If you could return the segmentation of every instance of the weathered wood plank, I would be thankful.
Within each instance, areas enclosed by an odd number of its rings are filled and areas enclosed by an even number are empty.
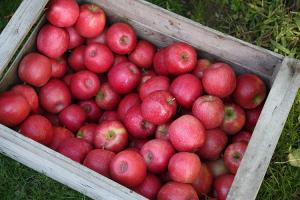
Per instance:
[[[250,141],[244,157],[242,161],[227,199],[230,200],[250,200],[255,199],[260,187],[279,139],[286,120],[300,85],[300,62],[290,58],[285,58],[276,78],[269,94]]]
[[[0,42],[1,46],[0,51],[0,73],[1,75],[5,68],[8,64],[26,36],[34,24],[35,24],[43,10],[48,1],[49,0],[23,0],[23,1],[7,25],[0,35]]]
[[[118,200],[122,200],[126,199],[131,200],[146,199],[125,187],[89,169],[54,151],[49,148],[38,143],[0,124],[0,152],[20,162],[25,165],[58,181],[92,198],[97,199]]]

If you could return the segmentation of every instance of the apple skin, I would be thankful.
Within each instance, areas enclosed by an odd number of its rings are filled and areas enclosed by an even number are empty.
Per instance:
[[[65,127],[74,132],[76,131],[82,126],[86,119],[86,114],[84,110],[78,105],[74,104],[71,104],[59,113],[59,119],[60,121]]]
[[[76,0],[51,0],[46,11],[46,16],[48,21],[52,24],[58,27],[69,27],[75,24],[76,21],[79,15],[79,6]]]
[[[227,134],[220,129],[210,129],[212,130],[207,130],[205,131],[206,137],[206,139],[203,145],[198,149],[197,153],[200,157],[201,159],[210,160],[215,160],[219,158],[221,153],[224,149],[228,142]]]
[[[129,58],[129,60],[141,68],[149,68],[152,66],[153,58],[156,52],[156,48],[153,44],[148,41],[144,40],[140,40],[137,44],[134,50],[130,53]]]
[[[162,185],[161,181],[160,180],[156,175],[152,174],[149,173],[141,184],[133,188],[134,191],[143,196],[151,200],[155,200],[156,198],[156,196]]]
[[[76,137],[82,139],[86,141],[92,145],[93,145],[94,136],[97,125],[95,124],[86,124],[82,126],[78,131],[76,135]]]
[[[111,66],[114,66],[120,63],[125,62],[129,62],[128,58],[126,56],[122,55],[115,55],[113,65]]]
[[[106,17],[104,11],[98,6],[94,4],[84,4],[80,6],[80,11],[79,16],[75,24],[75,28],[78,33],[82,36],[87,38],[91,38],[95,37],[101,33],[104,30],[106,22]]]
[[[99,90],[101,85],[100,81],[97,75],[94,73],[90,71],[86,70],[81,70],[83,71],[76,72],[72,77],[70,84],[70,89],[73,97],[80,100],[87,100],[95,96]]]
[[[30,106],[31,110],[31,112],[36,113],[38,112],[39,106],[39,101],[38,96],[36,92],[33,87],[32,87],[28,85],[24,85],[18,84],[20,85],[15,85],[11,90],[11,91],[21,95],[25,98]]]
[[[119,152],[112,160],[110,164],[110,174],[113,180],[117,181],[118,182],[127,187],[134,187],[139,185],[145,180],[147,173],[147,168],[143,158],[140,154],[134,151],[130,150],[126,150]]]
[[[50,59],[43,55],[38,53],[29,53],[23,57],[19,65],[18,71],[18,75],[21,80],[27,83],[36,87],[40,87],[46,84],[49,80],[51,78],[52,72],[51,62]]]
[[[95,100],[98,106],[102,109],[107,110],[111,110],[115,109],[117,105],[118,105],[121,98],[119,94],[114,91],[111,86],[107,83],[103,83],[97,93]]]
[[[116,121],[120,120],[118,115],[116,111],[107,111],[103,112],[103,113],[98,122],[99,124],[103,122],[104,121]]]
[[[247,143],[241,142],[236,142],[238,143],[233,143],[228,146],[225,151],[224,156],[224,162],[225,166],[229,169],[230,173],[235,174],[236,174],[237,171],[243,158],[245,152],[247,148]]]
[[[204,194],[208,194],[210,191],[212,187],[213,181],[213,176],[206,164],[202,163],[200,173],[196,180],[192,183],[192,185],[197,192],[199,196]]]
[[[105,45],[107,44],[106,37],[107,28],[104,28],[104,29],[100,34],[95,37],[91,38],[87,38],[86,43],[88,44],[86,45],[93,43],[97,43]]]
[[[65,29],[53,26],[54,25],[47,24],[43,26],[38,34],[37,39],[37,47],[38,51],[42,53],[48,57],[55,59],[63,55],[66,51],[68,49],[70,40],[68,32]]]
[[[53,136],[53,129],[52,125],[48,119],[41,115],[32,115],[25,119],[24,122],[20,125],[20,129],[19,130],[21,134],[34,140],[40,143],[45,145],[49,145],[51,143]]]
[[[170,79],[165,76],[153,76],[142,84],[141,85],[139,89],[139,95],[142,100],[146,98],[147,96],[153,92],[158,91],[168,91],[170,84]]]
[[[52,79],[45,85],[40,89],[39,96],[40,103],[43,108],[48,112],[55,114],[60,112],[68,106],[70,105],[71,101],[71,94],[69,89],[66,84],[62,81],[58,79]]]
[[[99,119],[102,114],[102,112],[100,108],[99,108],[94,100],[87,100],[79,102],[80,107],[86,112],[86,120],[89,122],[98,122]]]
[[[165,63],[165,56],[166,48],[163,48],[156,52],[156,53],[153,59],[153,67],[156,74],[161,75],[169,75],[169,73],[167,67]]]
[[[175,75],[187,73],[193,71],[196,65],[197,61],[197,54],[195,49],[191,46],[185,43],[181,42],[175,42],[167,47],[165,54],[165,63],[167,67],[169,73]]]
[[[150,70],[143,69],[141,72],[142,72],[142,77],[139,85],[137,89],[139,91],[143,84],[145,83],[150,79],[156,76],[157,76],[154,71]]]
[[[253,132],[253,131],[255,127],[262,110],[262,106],[259,106],[254,109],[246,110],[246,120],[244,128],[246,131]]]
[[[84,57],[86,46],[82,45],[73,49],[71,53],[68,58],[68,63],[71,68],[75,71],[80,71],[85,69],[86,68],[84,62]]]
[[[114,66],[109,70],[108,75],[108,81],[110,85],[116,92],[121,94],[128,93],[132,91],[137,87],[140,82],[141,78],[141,74],[139,70],[136,65],[130,62],[123,62]]]
[[[169,141],[169,139],[168,128],[170,124],[168,123],[166,124],[158,125],[156,129],[155,136],[155,138],[160,139],[166,140]]]
[[[177,104],[175,99],[169,92],[165,91],[155,91],[147,96],[142,102],[141,107],[142,116],[143,116],[145,120],[157,125],[163,124],[167,122],[174,116],[176,112]]]
[[[209,95],[205,95],[198,98],[194,102],[192,109],[192,111],[193,115],[199,119],[202,123],[206,129],[213,129],[218,127],[222,124],[224,117],[224,105],[222,101],[219,97]]]
[[[210,65],[210,67],[205,70],[202,78],[202,82],[204,89],[207,93],[211,95],[220,97],[220,98],[228,96],[233,93],[236,87],[236,77],[234,72],[230,66],[224,63],[217,63]]]
[[[68,69],[67,63],[65,58],[64,57],[60,57],[56,59],[50,59],[51,63],[52,73],[51,77],[54,78],[62,78],[64,76]]]
[[[84,140],[77,138],[73,138],[73,137],[65,140],[61,143],[58,149],[58,152],[71,159],[79,163],[82,163],[87,154],[93,149],[91,145],[87,142]]]
[[[128,147],[134,149],[136,149],[138,153],[139,151],[140,153],[140,151],[144,145],[144,144],[148,142],[148,139],[139,139],[132,137],[130,137],[130,141]]]
[[[114,158],[115,154],[116,153],[107,150],[101,149],[94,149],[87,154],[83,162],[83,165],[95,171],[100,174],[109,178],[110,177],[109,170],[110,163],[113,158]]]
[[[201,79],[203,76],[204,71],[212,64],[209,60],[205,59],[198,59],[197,62],[196,66],[193,72],[193,74],[197,77]]]
[[[201,95],[202,95],[202,85],[200,80],[195,76],[191,74],[186,74],[178,76],[172,81],[170,88],[170,93],[175,97],[177,102],[185,108],[190,108],[193,104],[196,99]]]
[[[246,117],[244,110],[239,106],[237,104],[231,103],[225,103],[224,110],[224,118],[223,122],[221,126],[221,129],[227,133],[229,135],[233,135],[239,132],[243,127],[245,123]]]
[[[250,132],[244,131],[242,131],[238,133],[232,137],[231,142],[232,143],[242,142],[249,143],[250,140],[252,135]]]
[[[196,118],[191,115],[182,115],[182,116],[173,121],[170,125],[168,129],[169,137],[170,140],[175,149],[179,151],[184,151],[191,152],[195,151],[203,145],[204,145],[205,139],[205,130],[201,122]]]
[[[196,180],[200,173],[201,166],[201,162],[199,158],[195,153],[184,152],[180,152],[175,154],[170,158],[168,166],[168,170],[170,177],[173,181],[184,183],[192,183]]]
[[[160,139],[152,139],[143,145],[140,152],[144,159],[147,165],[148,170],[153,173],[161,173],[165,171],[167,169],[170,158],[174,155],[175,151],[171,144],[168,141]]]
[[[123,23],[119,22],[121,23],[115,23],[108,28],[106,35],[107,44],[112,51],[117,54],[124,55],[124,54],[128,54],[134,50],[136,46],[137,42],[137,38],[136,34],[134,30],[129,24]]]
[[[189,184],[180,183],[171,181],[163,185],[159,191],[157,196],[157,200],[199,200],[197,193],[193,187]]]
[[[125,116],[124,120],[123,121],[125,126],[131,135],[136,138],[143,139],[147,138],[152,135],[155,131],[156,127],[153,123],[146,121],[143,117],[141,111],[141,107],[139,104],[130,108]]]
[[[226,200],[227,195],[230,190],[232,184],[234,179],[234,175],[229,174],[225,174],[215,179],[214,186],[214,188],[217,194],[217,199],[220,200]]]
[[[265,99],[266,95],[266,87],[264,82],[257,75],[251,74],[243,74],[238,76],[237,81],[237,85],[233,95],[235,102],[243,108],[248,109],[253,109],[260,105]]]
[[[51,142],[49,146],[52,149],[57,151],[57,150],[62,142],[67,139],[69,138],[73,138],[74,136],[74,134],[69,130],[63,127],[55,126],[53,126],[53,137]]]
[[[53,126],[61,126],[61,122],[59,120],[58,114],[46,113],[44,113],[43,116],[47,118]]]
[[[141,101],[138,94],[136,93],[130,93],[132,94],[128,94],[122,98],[118,106],[117,112],[120,119],[123,121],[129,109],[136,105],[141,103]]]
[[[97,43],[90,43],[92,44],[88,44],[85,50],[84,57],[84,63],[87,69],[95,73],[102,73],[107,72],[112,65],[114,61],[114,56],[111,50],[105,45]]]
[[[79,34],[74,27],[75,26],[70,26],[72,27],[67,27],[64,29],[68,32],[70,40],[69,39],[69,44],[68,49],[73,49],[81,45],[85,42],[85,38],[84,38],[81,36]]]
[[[109,150],[110,151],[117,152],[115,153],[122,151],[127,146],[128,142],[128,133],[127,131],[121,122],[117,121],[103,121],[102,123],[97,126],[94,135],[94,145],[96,148]]]
[[[222,158],[214,161],[211,161],[207,162],[207,165],[213,176],[215,178],[224,174],[229,173],[229,171],[225,165],[224,162],[224,161]]]

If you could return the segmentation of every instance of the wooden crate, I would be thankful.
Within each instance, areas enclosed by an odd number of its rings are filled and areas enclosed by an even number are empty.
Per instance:
[[[104,0],[92,0],[91,2],[98,4],[104,9],[110,21],[124,21],[130,23],[135,29],[140,37],[148,39],[159,47],[165,46],[175,41],[184,41],[198,49],[199,54],[214,60],[223,61],[232,65],[237,73],[252,72],[262,77],[268,84],[270,91],[248,147],[227,199],[232,200],[242,200],[255,199],[275,148],[298,89],[300,82],[299,68],[300,64],[298,60],[292,59],[242,41],[209,28],[141,0],[120,0],[116,1]],[[92,198],[97,199],[144,199],[143,197],[105,177],[98,174],[46,147],[0,124],[0,152],[22,163],[27,166],[48,176]],[[36,33],[44,22],[43,11],[48,0],[24,0],[0,36],[0,70],[1,76],[0,89],[4,90],[18,81],[17,76],[17,65],[24,54],[34,49]]]

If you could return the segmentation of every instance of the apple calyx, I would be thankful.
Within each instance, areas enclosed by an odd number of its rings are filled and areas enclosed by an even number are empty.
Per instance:
[[[146,163],[150,163],[152,160],[154,156],[153,156],[152,152],[149,151],[147,154],[146,159],[145,158]]]
[[[231,120],[235,119],[236,115],[236,114],[233,108],[231,107],[226,107],[225,110],[225,114],[224,118],[227,120]]]
[[[235,159],[233,160],[238,160],[242,157],[241,156],[238,152],[234,152],[232,155],[232,157]]]
[[[187,52],[183,52],[182,54],[181,52],[181,59],[184,61],[188,61],[189,57],[189,54]]]
[[[106,135],[106,139],[111,140],[115,138],[116,136],[116,135],[115,131],[111,130],[109,130]]]
[[[123,35],[120,39],[121,46],[122,45],[127,45],[129,42],[129,38],[125,35]]]
[[[78,138],[82,139],[84,136],[84,135],[83,131],[78,131],[77,135],[77,139]]]
[[[98,91],[97,95],[97,99],[104,100],[105,98],[105,97],[104,93],[100,90],[101,91]]]
[[[261,96],[258,95],[253,98],[253,102],[255,105],[259,105],[260,104],[262,100]]]
[[[128,163],[125,161],[121,161],[119,168],[119,169],[121,173],[125,173],[127,171],[128,167]]]
[[[144,129],[148,129],[150,127],[150,123],[144,120],[141,122],[141,127]]]
[[[87,105],[85,105],[82,107],[84,111],[88,113],[91,112],[92,109],[91,106]]]

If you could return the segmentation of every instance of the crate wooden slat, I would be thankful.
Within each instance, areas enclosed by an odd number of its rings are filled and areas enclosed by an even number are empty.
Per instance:
[[[246,199],[254,199],[262,182],[282,129],[294,99],[300,83],[299,72],[299,61],[287,58],[280,55],[229,36],[194,22],[144,1],[122,0],[115,1],[107,0],[90,0],[103,8],[111,21],[126,21],[134,27],[140,37],[145,38],[157,45],[163,47],[175,41],[183,41],[189,43],[198,49],[201,55],[209,56],[211,58],[229,63],[233,66],[236,72],[240,73],[251,72],[257,74],[267,81],[271,89],[257,126],[255,129],[244,159],[238,172],[228,197],[229,200]],[[4,126],[0,125],[0,152],[86,195],[96,199],[143,199],[143,197],[116,183],[92,171],[48,148],[25,137]],[[4,47],[0,45],[0,52],[4,52],[3,57],[0,53],[0,72],[3,73],[9,63],[12,63],[0,83],[0,90],[4,89],[17,80],[15,76],[18,62],[24,54],[34,48],[34,35],[43,23],[42,19],[13,61],[11,61],[12,56],[32,27],[37,21],[48,0],[24,0],[9,24],[0,36],[0,41],[5,43]],[[17,27],[23,27],[17,34],[13,34]],[[6,41],[17,41],[10,44]]]

